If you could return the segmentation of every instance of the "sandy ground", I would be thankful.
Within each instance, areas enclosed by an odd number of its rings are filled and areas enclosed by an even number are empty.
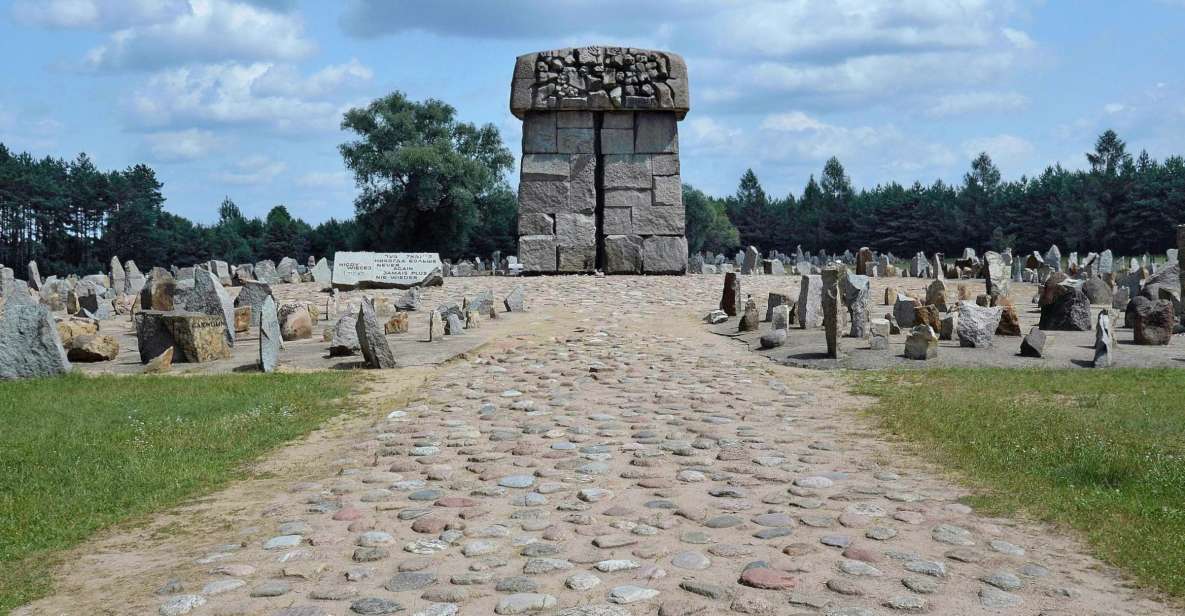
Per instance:
[[[449,279],[436,293],[452,299],[490,287],[500,299],[514,284],[524,285],[532,312],[483,325],[484,342],[444,362],[369,373],[368,388],[345,415],[251,467],[253,477],[172,510],[108,530],[71,552],[57,572],[58,593],[15,612],[19,614],[153,614],[185,598],[200,604],[187,613],[285,615],[384,613],[429,614],[512,613],[518,605],[535,601],[543,614],[583,615],[800,614],[870,615],[914,611],[936,614],[1183,614],[1133,585],[1065,534],[1027,520],[987,518],[959,503],[966,490],[873,429],[836,373],[781,365],[751,351],[743,340],[714,334],[700,319],[718,303],[722,277],[578,277]],[[746,277],[744,290],[763,300],[769,291],[798,288],[793,278]],[[268,550],[267,542],[283,535],[290,543]],[[1075,347],[1059,336],[1055,346]]]

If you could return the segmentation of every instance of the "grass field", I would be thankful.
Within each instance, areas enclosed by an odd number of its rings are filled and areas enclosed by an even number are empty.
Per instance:
[[[1102,559],[1124,569],[1141,583],[1178,597],[1185,597],[1185,441],[1185,372],[1178,370],[1072,370],[947,369],[931,371],[865,373],[854,375],[856,391],[880,398],[870,411],[888,430],[913,443],[941,466],[959,471],[977,491],[974,505],[990,513],[1020,513],[1079,531]]]
[[[49,575],[58,551],[76,544],[99,529],[148,512],[165,508],[242,475],[243,463],[316,427],[340,408],[338,401],[352,390],[352,376],[336,373],[254,375],[250,374],[191,377],[85,377],[76,375],[50,380],[0,382],[0,615],[51,590]]]

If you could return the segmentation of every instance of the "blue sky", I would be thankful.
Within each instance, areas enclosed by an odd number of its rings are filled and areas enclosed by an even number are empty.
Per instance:
[[[553,0],[491,2],[368,0],[325,2],[292,0],[10,0],[0,3],[0,140],[14,149],[70,158],[84,150],[104,169],[148,162],[163,181],[168,210],[210,223],[223,196],[230,195],[248,214],[260,215],[281,202],[309,222],[351,216],[354,187],[335,147],[349,137],[338,129],[342,111],[394,90],[452,103],[463,121],[495,124],[517,156],[521,132],[507,108],[513,59],[520,53],[580,44],[617,44],[675,50],[688,60],[693,109],[680,126],[684,181],[715,194],[732,193],[743,170],[751,166],[771,194],[798,193],[829,156],[839,156],[857,187],[889,181],[959,181],[974,154],[988,150],[1008,179],[1038,172],[1053,161],[1078,169],[1100,131],[1114,127],[1134,151],[1145,148],[1157,159],[1185,151],[1185,0],[1107,1],[934,0],[652,1],[601,0],[595,3]]]

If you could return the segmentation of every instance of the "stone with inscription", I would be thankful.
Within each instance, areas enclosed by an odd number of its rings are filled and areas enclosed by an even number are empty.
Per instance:
[[[398,288],[403,289],[422,286],[435,286],[443,284],[442,265],[438,253],[386,253],[364,252],[339,252],[334,255],[334,265],[332,269],[332,285],[336,288],[350,289],[357,288]]]

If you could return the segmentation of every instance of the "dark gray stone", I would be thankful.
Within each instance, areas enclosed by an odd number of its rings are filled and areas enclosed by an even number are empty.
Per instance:
[[[259,310],[260,314],[259,326],[260,330],[260,352],[259,365],[261,370],[266,373],[274,372],[278,363],[278,356],[282,343],[282,338],[280,324],[278,319],[275,301],[271,295],[266,295]]]
[[[1021,356],[1039,358],[1043,356],[1043,351],[1047,341],[1047,335],[1038,327],[1033,327],[1023,338],[1020,347],[1020,352]]]
[[[379,322],[375,314],[372,302],[368,299],[363,298],[356,323],[356,331],[361,352],[367,365],[372,368],[381,369],[395,368],[396,363],[394,357],[386,340],[384,327]]]
[[[5,290],[0,298],[0,379],[35,378],[59,375],[68,372],[71,366],[61,342],[55,322],[48,308],[30,302],[24,283],[13,283],[4,284]]]
[[[235,342],[234,311],[234,304],[222,284],[214,274],[206,270],[196,270],[195,275],[195,281],[194,292],[186,300],[185,310],[221,317],[226,327],[226,336],[228,345],[233,347]]]

